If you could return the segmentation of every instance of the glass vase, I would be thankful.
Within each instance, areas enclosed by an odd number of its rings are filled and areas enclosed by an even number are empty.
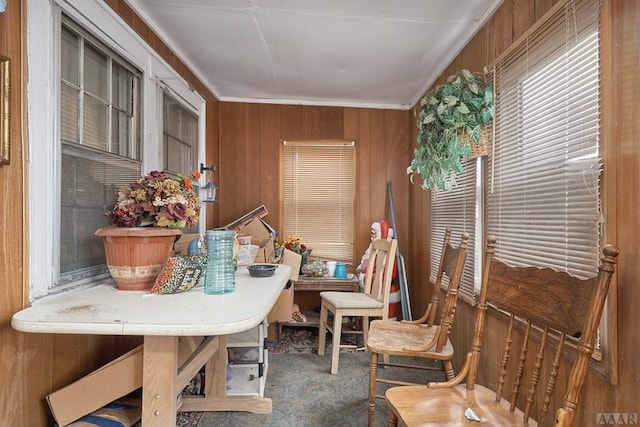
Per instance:
[[[207,262],[205,274],[204,293],[213,295],[230,293],[235,290],[235,270],[233,258],[233,248],[236,232],[224,229],[215,229],[206,231],[207,247]]]

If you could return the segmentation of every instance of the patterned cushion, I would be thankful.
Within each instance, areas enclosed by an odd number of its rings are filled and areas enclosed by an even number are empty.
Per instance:
[[[204,273],[206,262],[206,257],[202,255],[194,255],[184,256],[180,255],[170,257],[164,265],[162,270],[156,279],[154,285],[151,290],[151,293],[162,294],[168,294],[184,292],[189,290],[196,285]]]

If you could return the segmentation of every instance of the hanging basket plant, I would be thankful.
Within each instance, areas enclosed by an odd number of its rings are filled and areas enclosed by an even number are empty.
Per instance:
[[[463,160],[470,157],[487,154],[478,149],[481,144],[485,144],[486,132],[482,129],[494,116],[493,89],[482,75],[464,69],[458,74],[450,76],[443,85],[439,85],[425,94],[421,101],[421,105],[418,121],[417,147],[414,151],[414,158],[407,170],[412,182],[415,174],[419,174],[422,179],[421,187],[425,189],[442,190],[450,190],[455,185],[456,175],[463,171]]]

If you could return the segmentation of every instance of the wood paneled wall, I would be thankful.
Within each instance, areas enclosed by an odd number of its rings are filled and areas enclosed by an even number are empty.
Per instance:
[[[347,138],[356,140],[358,147],[358,229],[356,255],[361,254],[368,244],[370,222],[385,216],[386,180],[392,180],[401,251],[406,257],[414,316],[423,309],[427,293],[429,246],[429,193],[408,184],[405,170],[412,153],[416,132],[415,119],[410,112],[348,108],[291,106],[218,102],[179,60],[132,11],[124,0],[103,0],[110,6],[194,86],[207,101],[207,163],[220,167],[215,179],[220,188],[220,204],[208,206],[207,228],[217,227],[260,204],[268,206],[270,222],[279,217],[277,154],[280,140],[287,138]],[[25,426],[47,426],[52,421],[44,400],[45,395],[110,360],[116,353],[114,339],[107,337],[62,336],[17,333],[10,326],[11,315],[25,306],[28,297],[27,194],[25,159],[29,144],[26,132],[25,102],[25,43],[26,1],[8,0],[6,11],[0,15],[0,54],[12,58],[11,133],[11,165],[0,167],[0,208],[3,228],[0,234],[0,321],[1,351],[0,376],[4,385],[0,395],[0,425]],[[619,330],[619,385],[614,387],[591,371],[583,395],[584,400],[577,425],[594,425],[596,412],[640,412],[635,395],[640,388],[640,360],[637,355],[640,332],[637,307],[640,303],[637,280],[640,275],[639,253],[640,223],[637,201],[640,178],[638,103],[640,92],[637,71],[640,61],[640,3],[635,0],[603,0],[603,127],[604,155],[606,159],[603,193],[608,242],[617,244],[621,252],[616,276],[617,296],[611,304],[617,311]],[[442,78],[462,68],[479,69],[493,60],[554,4],[555,0],[505,1],[499,10],[445,71]],[[455,366],[460,366],[470,338],[473,312],[468,305],[460,303],[452,338],[458,354]],[[482,358],[483,381],[491,384],[499,351],[488,337]],[[487,337],[504,335],[504,321],[496,316],[489,316]],[[560,376],[568,375],[564,364]]]
[[[407,111],[289,105],[256,104],[220,102],[219,107],[220,163],[219,198],[221,226],[264,203],[269,213],[265,220],[278,230],[282,230],[281,201],[279,195],[279,155],[282,141],[288,139],[347,139],[356,141],[357,171],[357,192],[355,226],[355,257],[356,265],[370,242],[370,226],[373,221],[388,217],[387,208],[386,182],[391,180],[400,247],[401,253],[407,253],[409,245],[408,197],[409,183],[406,172],[410,159],[410,122],[411,112]]]
[[[639,266],[640,216],[637,200],[640,187],[640,122],[637,117],[640,113],[640,84],[636,75],[640,64],[640,2],[633,0],[602,0],[601,26],[602,92],[601,138],[605,163],[602,185],[603,206],[605,217],[605,243],[617,244],[620,250],[613,289],[610,295],[608,309],[612,316],[617,319],[618,335],[617,348],[609,348],[610,352],[616,359],[619,369],[606,379],[591,368],[582,395],[583,400],[576,425],[581,426],[596,425],[596,414],[605,412],[640,413],[640,406],[635,395],[640,388],[640,359],[637,354],[640,335],[638,307],[640,303],[638,288]],[[478,70],[491,63],[553,6],[558,0],[537,0],[527,1],[506,0],[494,15],[447,68],[438,81],[463,68]],[[506,321],[490,310],[481,359],[480,383],[495,386],[496,368],[502,350],[497,344],[506,334]],[[411,227],[422,232],[412,233],[413,239],[410,244],[410,256],[429,246],[428,235],[429,222],[428,193],[413,187],[409,206]],[[471,328],[475,314],[468,304],[462,303],[458,305],[452,340],[457,354],[454,366],[461,367],[472,336]],[[569,367],[565,360],[560,368],[559,383],[567,379]],[[612,378],[618,382],[617,386],[609,385]],[[599,367],[606,370],[611,368],[605,364]],[[550,425],[552,420],[547,420],[543,425]]]

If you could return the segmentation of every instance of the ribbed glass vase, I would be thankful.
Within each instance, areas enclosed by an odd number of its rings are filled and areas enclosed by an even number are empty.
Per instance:
[[[233,248],[236,232],[225,229],[206,230],[207,248],[207,262],[205,274],[204,293],[213,295],[230,293],[235,290],[235,269],[233,259]]]

